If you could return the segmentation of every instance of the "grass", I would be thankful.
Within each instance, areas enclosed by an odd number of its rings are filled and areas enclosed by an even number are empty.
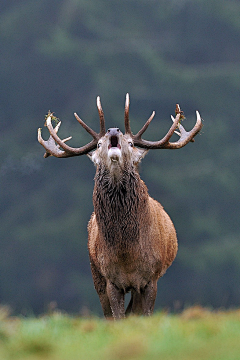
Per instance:
[[[240,360],[240,310],[230,311],[220,311],[214,312],[198,307],[186,309],[182,314],[174,315],[163,313],[157,313],[150,318],[136,317],[131,317],[125,320],[116,322],[92,317],[88,318],[72,317],[65,314],[57,313],[36,318],[9,317],[5,308],[0,308],[0,360],[7,360],[96,360],[156,360],[162,359],[167,360],[209,360]]]

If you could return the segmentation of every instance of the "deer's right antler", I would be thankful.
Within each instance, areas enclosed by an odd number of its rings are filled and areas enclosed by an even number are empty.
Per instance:
[[[99,114],[100,122],[100,131],[101,132],[97,133],[93,130],[79,118],[79,117],[75,112],[74,114],[77,120],[82,126],[93,138],[93,140],[87,144],[79,148],[75,148],[68,146],[65,142],[71,139],[71,136],[62,140],[57,134],[61,123],[60,121],[53,129],[52,122],[53,114],[49,113],[46,120],[46,125],[49,131],[50,135],[49,139],[46,141],[42,139],[41,132],[41,128],[38,129],[38,140],[41,145],[45,148],[46,152],[44,155],[45,158],[51,155],[57,157],[63,158],[64,157],[69,157],[78,156],[86,154],[95,148],[96,148],[98,140],[105,134],[105,122],[104,115],[101,104],[100,97],[97,97],[97,105]]]

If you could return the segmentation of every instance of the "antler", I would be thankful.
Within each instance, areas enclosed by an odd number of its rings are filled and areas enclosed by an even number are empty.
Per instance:
[[[59,122],[53,129],[52,122],[53,114],[49,113],[46,121],[46,125],[49,131],[50,135],[49,139],[46,141],[42,139],[41,132],[41,128],[38,129],[38,140],[41,145],[46,149],[46,153],[44,155],[45,158],[51,155],[57,157],[68,157],[77,156],[81,155],[86,154],[95,148],[99,139],[105,134],[105,122],[104,115],[100,101],[100,97],[97,97],[97,106],[99,114],[100,122],[100,131],[101,132],[97,133],[93,130],[79,118],[79,117],[75,112],[74,114],[77,120],[82,126],[93,138],[93,140],[87,144],[79,148],[75,148],[68,146],[65,142],[71,139],[71,136],[65,139],[61,140],[57,135],[61,122]]]
[[[201,119],[200,115],[198,111],[196,111],[197,119],[196,123],[192,130],[188,132],[183,127],[180,122],[184,117],[179,105],[176,105],[176,117],[171,116],[173,123],[167,134],[159,141],[148,141],[141,138],[142,134],[146,131],[155,114],[154,110],[150,117],[141,129],[136,135],[133,135],[131,131],[129,117],[129,94],[126,95],[125,110],[125,133],[129,134],[133,139],[135,147],[136,146],[147,149],[177,149],[185,146],[188,142],[192,141],[193,143],[194,138],[201,129],[203,125]],[[174,132],[180,136],[179,140],[175,142],[171,142],[169,141],[172,136]],[[175,131],[179,128],[179,132]]]

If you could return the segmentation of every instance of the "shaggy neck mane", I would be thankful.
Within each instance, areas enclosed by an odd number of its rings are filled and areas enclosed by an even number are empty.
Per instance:
[[[139,225],[143,217],[146,219],[148,212],[147,204],[148,198],[148,194],[147,187],[141,179],[137,171],[134,167],[129,168],[123,167],[121,172],[121,176],[114,177],[107,168],[103,166],[99,166],[96,173],[95,180],[95,185],[93,195],[93,204],[100,233],[103,235],[106,241],[112,244],[125,244],[136,241],[139,237]]]

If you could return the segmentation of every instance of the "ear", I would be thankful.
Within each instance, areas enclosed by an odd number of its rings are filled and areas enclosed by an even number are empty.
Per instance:
[[[92,158],[93,152],[90,152],[86,154],[88,158],[92,161],[94,160]]]
[[[92,151],[86,154],[91,161],[96,165],[98,164],[98,161],[96,155],[96,150],[94,151]]]
[[[135,148],[134,151],[134,156],[133,161],[135,165],[136,163],[136,165],[141,162],[141,161],[145,156],[148,152],[149,150],[137,148]]]

